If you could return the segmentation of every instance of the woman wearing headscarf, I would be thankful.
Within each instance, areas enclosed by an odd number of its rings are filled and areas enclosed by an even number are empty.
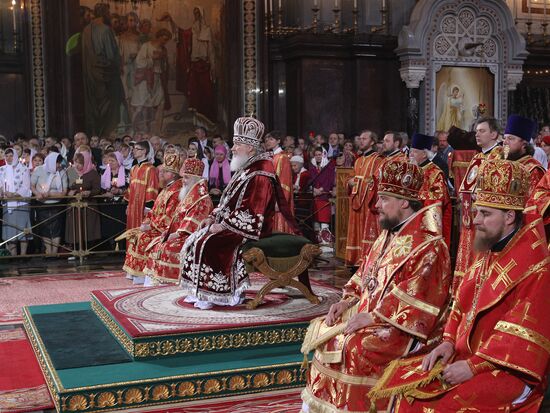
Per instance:
[[[79,212],[76,207],[70,209],[67,215],[65,231],[65,239],[66,243],[76,246],[82,244],[87,247],[87,242],[97,240],[101,238],[100,216],[93,210],[97,208],[97,202],[89,198],[99,194],[101,190],[100,177],[92,162],[92,155],[90,149],[82,145],[74,156],[73,161],[74,167],[78,176],[74,183],[70,185],[68,195],[71,196],[79,195],[86,200],[87,206]]]
[[[26,198],[32,195],[30,188],[30,173],[27,167],[21,162],[19,162],[19,155],[14,149],[10,148],[5,151],[5,157],[6,165],[0,167],[0,192],[6,198],[12,198],[12,200],[3,202],[2,240],[8,241],[7,248],[12,256],[17,255],[17,242],[20,241],[20,251],[21,255],[25,255],[27,251],[27,241],[33,237],[29,234],[25,234],[23,230],[31,227],[30,220],[30,213],[27,201],[20,201],[13,198]]]
[[[31,189],[39,204],[36,211],[38,224],[34,232],[42,237],[44,242],[46,254],[57,254],[61,238],[65,216],[63,212],[65,207],[59,205],[61,201],[57,197],[65,196],[68,190],[68,182],[67,175],[62,166],[63,158],[59,153],[52,152],[45,157],[44,165],[36,167],[31,176]]]
[[[126,206],[123,202],[123,195],[126,191],[128,187],[128,174],[124,166],[124,160],[123,155],[119,152],[106,153],[106,167],[104,172],[101,177],[101,187],[105,192],[106,197],[101,199],[102,203],[99,210],[104,213],[101,217],[101,227],[102,239],[107,241],[112,248],[114,245],[114,238],[124,231],[126,227],[126,214],[125,212]]]
[[[230,164],[227,158],[227,149],[222,145],[217,145],[214,151],[214,159],[210,168],[209,183],[209,192],[213,199],[214,205],[218,204],[221,195],[231,178]]]

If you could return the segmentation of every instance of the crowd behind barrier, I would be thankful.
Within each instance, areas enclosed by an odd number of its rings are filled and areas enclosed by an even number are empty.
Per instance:
[[[209,137],[205,128],[197,127],[192,138],[185,142],[170,143],[161,137],[139,133],[117,137],[89,137],[83,132],[77,132],[74,137],[49,135],[44,138],[19,134],[9,139],[0,135],[0,197],[2,204],[0,257],[12,257],[22,255],[68,256],[74,259],[98,252],[124,250],[123,242],[118,243],[113,240],[125,230],[127,216],[125,195],[131,183],[130,172],[139,154],[139,141],[149,147],[147,161],[159,169],[162,188],[162,160],[165,155],[176,154],[183,160],[191,156],[201,159],[205,165],[203,177],[208,181],[209,193],[215,206],[231,177],[231,142],[220,135]],[[284,136],[280,132],[274,131],[267,134],[275,144],[265,148],[289,158],[288,180],[294,194],[293,211],[305,235],[315,241],[327,244],[334,242],[335,223],[336,169],[340,167],[351,168],[363,154],[359,133],[348,138],[342,133],[331,133],[327,136],[311,132],[305,137]],[[449,154],[453,151],[446,132],[437,132],[431,149],[432,161],[444,171],[450,195],[454,199],[456,192],[448,164]],[[409,156],[409,141],[407,133],[388,131],[380,139],[373,133],[373,150],[383,156],[397,152]],[[534,143],[548,157],[550,153],[549,127],[544,127]]]

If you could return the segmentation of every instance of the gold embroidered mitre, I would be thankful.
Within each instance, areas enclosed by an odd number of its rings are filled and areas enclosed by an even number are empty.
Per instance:
[[[423,183],[423,171],[416,165],[411,163],[407,160],[401,160],[388,160],[384,163],[380,174],[378,186],[378,194],[391,196],[409,200],[419,200],[419,193]]]
[[[168,154],[164,156],[163,170],[166,172],[171,172],[177,174],[181,173],[180,172],[181,164],[180,156],[176,154]]]
[[[499,159],[485,161],[481,166],[478,176],[476,188],[476,200],[475,205],[501,209],[523,210],[529,191],[529,175],[526,169],[518,162]]]

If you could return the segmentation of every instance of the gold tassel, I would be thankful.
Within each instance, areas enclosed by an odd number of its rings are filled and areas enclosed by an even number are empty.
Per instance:
[[[301,370],[307,370],[309,365],[308,354],[304,354],[303,361],[301,366]]]
[[[377,410],[376,405],[374,400],[371,400],[370,409],[369,408],[369,413],[377,413]]]
[[[115,244],[115,251],[119,251],[119,244],[117,241]]]

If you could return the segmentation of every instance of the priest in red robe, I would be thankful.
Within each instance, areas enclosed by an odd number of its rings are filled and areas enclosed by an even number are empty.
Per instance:
[[[307,386],[302,395],[304,412],[368,412],[371,404],[367,394],[380,377],[388,363],[413,351],[431,339],[445,313],[451,282],[449,252],[441,236],[440,212],[434,205],[423,207],[419,197],[424,175],[419,167],[407,161],[396,160],[383,163],[378,189],[379,220],[382,232],[373,245],[369,254],[344,288],[342,300],[331,307],[326,317],[312,320],[301,349],[304,354],[315,351],[307,378]],[[386,411],[388,400],[379,400],[375,406],[377,411]]]
[[[380,232],[376,207],[377,198],[376,189],[376,181],[383,159],[374,149],[377,139],[376,134],[367,130],[361,133],[358,140],[359,148],[362,154],[355,160],[353,175],[348,182],[350,197],[350,202],[345,260],[347,265],[358,266],[364,257],[362,251],[369,251]],[[366,250],[364,244],[370,244]]]
[[[234,175],[222,194],[219,205],[205,221],[203,228],[189,237],[183,247],[182,256],[181,286],[187,298],[186,302],[194,302],[197,308],[208,309],[216,305],[235,306],[244,300],[244,294],[250,283],[241,251],[242,244],[249,240],[256,240],[271,234],[276,202],[280,201],[275,193],[282,193],[277,184],[271,153],[262,151],[263,123],[253,118],[243,117],[237,119],[234,125],[234,131],[231,166]],[[284,212],[285,203],[281,209]]]
[[[133,157],[138,163],[131,168],[129,180],[129,187],[123,198],[128,202],[127,213],[127,230],[132,229],[140,226],[146,213],[146,208],[151,209],[158,194],[159,186],[159,181],[158,172],[153,163],[154,155],[152,147],[146,140],[140,142],[136,142],[133,148]]]
[[[179,155],[174,154],[169,154],[165,156],[161,176],[164,183],[164,188],[156,199],[153,206],[141,224],[139,228],[130,235],[123,270],[134,278],[134,284],[143,284],[145,281],[145,276],[144,269],[147,262],[147,248],[151,241],[166,231],[170,225],[171,219],[179,203],[179,193],[182,186],[182,181],[179,175],[181,164]]]
[[[267,151],[271,151],[273,154],[273,161],[275,172],[284,194],[287,203],[292,211],[294,211],[293,187],[292,178],[292,169],[288,155],[283,151],[280,145],[282,136],[278,130],[267,133],[264,139],[264,146]],[[276,210],[274,217],[273,230],[275,232],[293,233],[293,231],[286,219],[280,211]]]
[[[473,220],[476,229],[474,243],[477,253],[473,265],[465,275],[457,292],[444,330],[443,341],[425,357],[410,361],[405,359],[391,364],[374,393],[400,395],[395,412],[451,412],[466,411],[489,412],[538,412],[546,389],[550,350],[550,324],[545,320],[550,310],[548,295],[550,288],[550,261],[540,217],[532,217],[523,211],[529,188],[529,176],[523,166],[516,162],[504,160],[489,160],[481,166],[477,183],[475,205],[477,212]]]
[[[152,285],[170,283],[178,283],[181,264],[180,255],[181,249],[187,237],[199,229],[202,223],[209,215],[214,207],[208,192],[208,184],[202,177],[204,169],[204,164],[201,160],[194,158],[187,158],[180,172],[182,179],[182,186],[179,193],[179,203],[173,215],[168,217],[171,221],[168,229],[159,236],[153,239],[147,248],[149,250],[147,264],[144,271],[147,275],[145,285]]]
[[[450,248],[452,219],[452,206],[446,179],[442,170],[435,164],[431,160],[435,154],[431,150],[434,138],[431,136],[417,133],[412,136],[410,154],[411,160],[415,162],[422,170],[424,174],[424,182],[420,194],[425,206],[437,203],[439,203],[442,211],[442,230],[444,239],[448,247]]]
[[[529,174],[530,185],[529,196],[531,195],[537,185],[544,175],[545,171],[541,164],[533,157],[534,151],[533,145],[530,143],[536,128],[536,122],[530,119],[522,117],[518,115],[511,115],[508,119],[506,128],[504,134],[504,149],[507,154],[508,159],[520,162],[527,170]]]
[[[458,191],[458,196],[461,209],[461,219],[459,243],[455,268],[453,283],[456,289],[466,271],[468,271],[473,262],[474,253],[473,242],[475,230],[472,220],[473,212],[473,194],[475,190],[479,168],[486,160],[497,159],[501,158],[502,148],[498,143],[499,129],[498,121],[494,118],[488,117],[482,118],[477,122],[475,139],[477,144],[480,148],[481,152],[475,155],[470,162]]]

